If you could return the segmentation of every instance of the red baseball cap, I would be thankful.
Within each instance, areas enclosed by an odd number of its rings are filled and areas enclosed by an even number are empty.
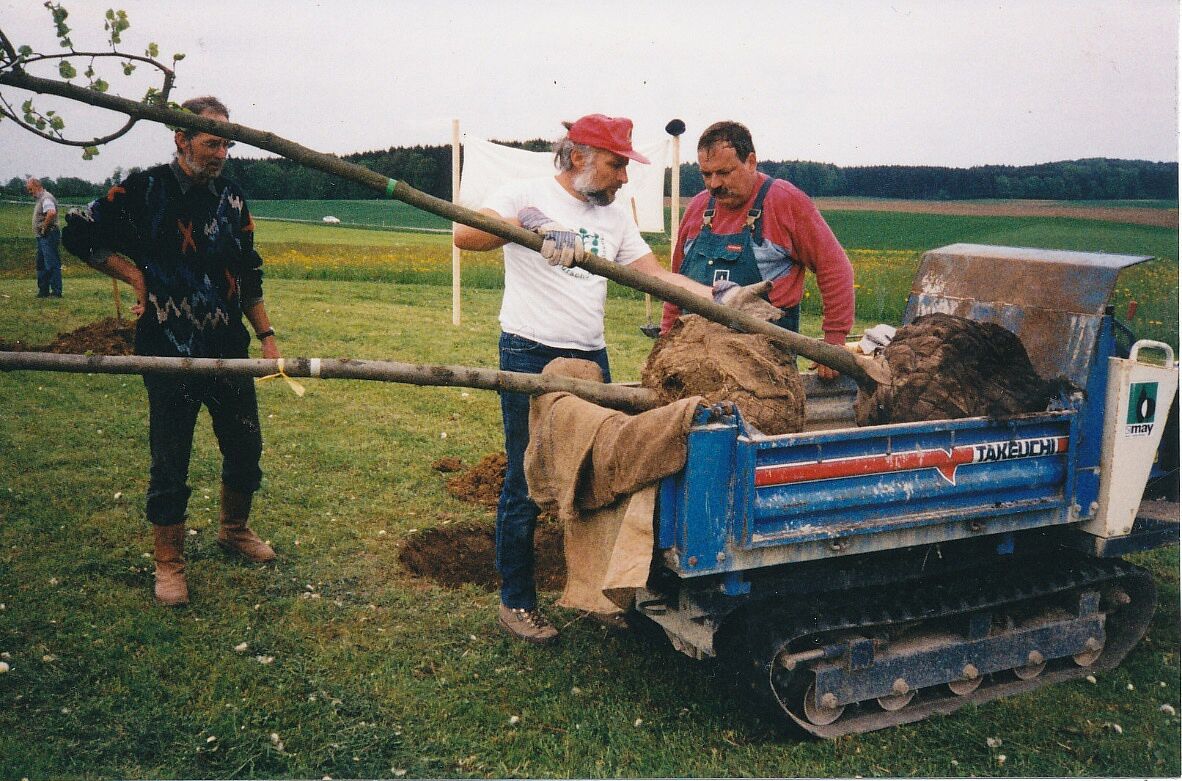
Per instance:
[[[569,126],[568,136],[573,142],[590,146],[612,152],[644,164],[651,163],[648,159],[634,150],[632,146],[632,134],[633,124],[630,119],[609,117],[602,114],[590,114],[579,119]]]

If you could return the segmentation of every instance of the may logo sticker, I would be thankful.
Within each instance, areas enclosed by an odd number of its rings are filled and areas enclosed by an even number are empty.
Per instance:
[[[1143,383],[1133,383],[1130,387],[1129,405],[1126,419],[1125,432],[1125,437],[1146,437],[1151,434],[1155,420],[1158,386],[1158,382],[1147,382]]]

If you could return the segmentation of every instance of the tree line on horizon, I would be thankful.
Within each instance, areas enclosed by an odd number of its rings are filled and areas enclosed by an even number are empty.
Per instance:
[[[846,196],[930,200],[1000,199],[1095,200],[1124,199],[1176,199],[1178,195],[1178,162],[1092,158],[1024,166],[990,165],[965,168],[902,165],[844,166],[806,161],[768,161],[759,163],[760,170],[774,177],[787,179],[811,196]],[[224,173],[240,184],[251,199],[350,200],[379,198],[372,190],[282,158],[229,158]],[[397,147],[347,155],[343,158],[440,198],[451,200],[451,145]],[[138,169],[116,170],[102,182],[90,182],[77,177],[41,178],[47,189],[59,197],[96,197]],[[702,189],[697,162],[680,165],[680,196],[691,197]],[[0,190],[6,196],[24,196],[24,178],[12,177]],[[523,142],[497,142],[534,151],[549,151],[550,141],[535,139]],[[666,172],[665,193],[670,195],[670,174]]]

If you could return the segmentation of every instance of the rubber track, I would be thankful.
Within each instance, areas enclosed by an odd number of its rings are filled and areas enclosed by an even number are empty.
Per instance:
[[[920,720],[930,715],[949,713],[971,703],[981,703],[1117,666],[1143,636],[1156,606],[1156,588],[1149,572],[1121,560],[1070,559],[1064,562],[1032,561],[1013,567],[947,575],[909,585],[903,593],[890,594],[888,589],[832,593],[809,601],[807,614],[796,610],[748,611],[748,638],[755,662],[746,665],[756,695],[774,710],[784,713],[804,731],[823,738],[870,731]],[[1072,664],[1048,670],[1033,680],[995,680],[989,675],[979,689],[966,696],[951,695],[944,687],[930,687],[919,692],[909,705],[895,712],[881,711],[876,705],[848,706],[847,713],[831,725],[819,726],[807,721],[782,700],[771,682],[779,652],[801,638],[852,629],[879,629],[895,624],[947,617],[1049,597],[1083,587],[1095,587],[1119,582],[1131,599],[1130,603],[1106,615],[1106,644],[1100,659],[1086,668]]]

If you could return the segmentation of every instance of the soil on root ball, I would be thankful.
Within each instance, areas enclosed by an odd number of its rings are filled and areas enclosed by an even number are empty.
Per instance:
[[[916,318],[912,323],[898,330],[881,356],[891,371],[891,383],[878,385],[873,393],[859,392],[855,407],[857,421],[860,426],[985,416],[997,418],[1046,410],[1052,400],[1061,393],[1071,391],[1072,387],[1066,379],[1046,380],[1037,374],[1020,339],[1002,326],[942,313],[935,313]]]
[[[746,422],[765,434],[772,435],[800,432],[803,428],[805,395],[797,369],[795,355],[764,335],[740,333],[696,315],[688,315],[679,319],[667,333],[659,337],[642,371],[640,383],[656,392],[663,404],[700,394],[710,403],[730,402],[737,406]]]

